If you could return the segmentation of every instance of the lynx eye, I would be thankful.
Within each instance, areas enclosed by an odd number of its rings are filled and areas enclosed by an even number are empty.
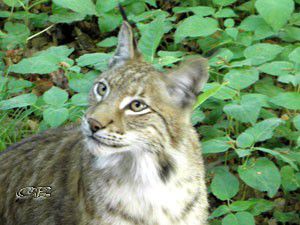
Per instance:
[[[103,97],[106,93],[108,88],[107,89],[107,85],[105,83],[101,82],[99,82],[97,86],[97,90],[96,88],[97,92],[97,94],[98,94]]]
[[[134,111],[135,112],[140,112],[145,109],[149,107],[144,103],[143,102],[138,100],[135,100],[131,102],[129,106],[130,110]]]

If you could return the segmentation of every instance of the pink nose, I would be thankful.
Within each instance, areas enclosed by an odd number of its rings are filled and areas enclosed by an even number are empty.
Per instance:
[[[102,127],[101,123],[94,119],[90,118],[89,117],[88,122],[89,126],[91,131],[94,133],[95,133],[101,129],[102,129]]]

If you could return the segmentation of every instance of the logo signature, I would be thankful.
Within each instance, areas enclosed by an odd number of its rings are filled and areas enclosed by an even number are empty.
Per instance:
[[[19,198],[25,199],[32,198],[36,198],[34,199],[41,198],[47,198],[51,196],[51,194],[52,188],[48,186],[48,187],[43,186],[41,187],[26,187],[22,188],[18,191],[16,193],[16,197]]]

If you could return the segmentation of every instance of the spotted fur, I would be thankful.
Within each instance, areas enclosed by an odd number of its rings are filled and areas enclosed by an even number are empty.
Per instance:
[[[90,105],[82,120],[82,124],[53,129],[26,139],[10,147],[0,155],[0,225],[62,225],[186,225],[206,225],[208,204],[204,178],[205,174],[198,137],[190,122],[192,107],[195,98],[208,78],[206,60],[199,58],[190,60],[178,69],[165,74],[159,72],[142,60],[133,44],[133,36],[130,26],[125,22],[122,26],[119,36],[119,45],[114,56],[110,62],[110,69],[99,76],[90,93]],[[19,198],[15,193],[25,187],[51,187],[51,195],[47,197],[33,198]],[[134,101],[138,101],[135,110],[131,106]]]

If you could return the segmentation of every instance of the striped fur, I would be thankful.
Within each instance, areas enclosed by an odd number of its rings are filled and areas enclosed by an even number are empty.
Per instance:
[[[192,60],[178,70],[169,74],[163,74],[157,71],[150,65],[144,62],[130,50],[120,57],[114,57],[111,63],[111,69],[103,73],[96,81],[90,95],[90,105],[80,125],[69,126],[50,130],[24,140],[12,146],[0,155],[0,225],[45,225],[50,224],[85,225],[206,225],[208,204],[204,176],[204,167],[197,135],[190,122],[191,106],[199,88],[207,79],[205,59]],[[44,187],[51,187],[51,196],[38,198],[21,198],[16,196],[16,192],[25,187]],[[144,111],[136,112],[129,105],[136,100],[142,101],[147,107]],[[100,96],[97,88],[100,82],[107,85],[105,94]],[[131,35],[126,40],[130,46],[132,33],[123,30],[123,35]],[[125,52],[120,50],[115,54],[122,54]],[[125,23],[122,29],[129,29]],[[122,42],[122,35],[119,35],[119,42]]]

